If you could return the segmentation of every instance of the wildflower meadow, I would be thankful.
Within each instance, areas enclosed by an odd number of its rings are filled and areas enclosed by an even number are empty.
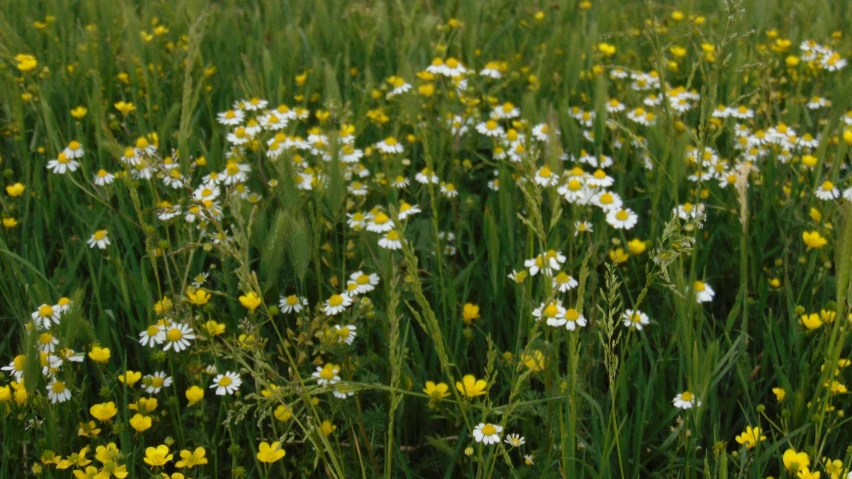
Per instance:
[[[852,478],[852,425],[847,417],[852,359],[852,80],[850,72],[852,3],[826,0],[349,0],[2,0],[0,15],[0,478],[270,478]]]

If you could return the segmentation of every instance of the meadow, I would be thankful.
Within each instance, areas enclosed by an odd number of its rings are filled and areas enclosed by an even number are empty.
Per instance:
[[[852,280],[852,115],[850,71],[852,4],[822,0],[562,0],[544,1],[336,0],[4,0],[0,10],[0,478],[331,478],[852,478],[852,426],[848,425]]]

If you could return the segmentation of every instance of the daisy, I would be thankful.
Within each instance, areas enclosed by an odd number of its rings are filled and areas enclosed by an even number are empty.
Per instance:
[[[217,120],[220,124],[228,126],[234,126],[242,124],[244,117],[244,113],[241,109],[236,109],[218,113]]]
[[[357,329],[355,325],[344,325],[346,326],[335,325],[336,334],[339,341],[351,345],[357,335],[356,330]]]
[[[60,315],[66,313],[70,311],[73,304],[70,298],[63,297],[58,300],[56,305],[53,306],[53,309],[59,313]]]
[[[58,339],[48,332],[44,332],[39,335],[38,341],[38,345],[39,351],[43,352],[52,353],[55,351],[55,348],[59,343]]]
[[[407,92],[411,90],[412,86],[406,82],[402,77],[396,76],[392,76],[386,80],[391,85],[392,89],[385,97],[389,99],[393,97]]]
[[[333,392],[334,397],[341,399],[345,399],[354,395],[354,393],[348,385],[339,385]]]
[[[26,355],[17,355],[13,360],[13,361],[6,366],[0,368],[0,370],[6,371],[13,375],[16,380],[20,380],[23,376],[27,360]]]
[[[492,110],[491,117],[499,119],[509,119],[518,117],[520,114],[520,110],[511,103],[506,101],[503,105]]]
[[[332,385],[340,381],[340,377],[338,376],[339,368],[335,365],[331,363],[327,363],[323,366],[318,366],[316,372],[312,373],[312,377],[317,379],[317,384],[321,386]]]
[[[242,382],[239,373],[229,371],[224,374],[219,374],[214,378],[213,383],[210,388],[216,388],[216,395],[222,396],[225,395],[233,395],[239,388]]]
[[[350,228],[358,231],[366,227],[366,222],[372,218],[369,214],[365,215],[366,214],[360,212],[356,212],[352,214],[347,214],[348,218],[349,218],[347,222]]]
[[[494,120],[488,120],[487,122],[483,122],[476,125],[476,130],[481,134],[490,137],[494,137],[498,138],[504,136],[505,130]]]
[[[500,434],[503,429],[501,426],[488,423],[480,423],[474,428],[473,434],[476,442],[483,443],[487,445],[492,445],[500,442]]]
[[[139,333],[140,339],[140,344],[144,346],[153,347],[163,343],[166,339],[166,334],[164,329],[160,324],[155,324],[150,326],[143,331]]]
[[[606,191],[602,191],[592,198],[591,203],[599,207],[605,211],[609,211],[613,209],[620,209],[622,206],[622,201],[620,197],[617,193]]]
[[[356,284],[355,292],[358,294],[363,294],[374,290],[375,286],[379,284],[380,278],[376,273],[366,274],[361,271],[356,271],[350,275],[350,280]]]
[[[192,286],[196,288],[201,288],[206,282],[210,274],[206,272],[202,272],[197,275],[193,278]]]
[[[368,188],[367,185],[357,181],[351,183],[347,186],[347,190],[355,196],[366,196],[368,192]]]
[[[244,127],[238,127],[232,132],[227,134],[227,141],[232,144],[237,145],[242,145],[248,143],[252,139],[253,135]]]
[[[346,163],[357,163],[363,156],[363,150],[357,149],[350,145],[344,145],[341,150],[340,155],[342,160]]]
[[[443,61],[441,58],[435,57],[432,62],[426,69],[427,72],[436,75],[444,75],[445,66]]]
[[[598,169],[586,180],[589,185],[606,188],[611,186],[614,184],[614,180],[611,176],[610,178],[602,169]]]
[[[537,125],[532,129],[532,133],[533,137],[539,141],[545,142],[549,140],[550,134],[550,128],[547,124],[543,123],[538,125]]]
[[[496,62],[488,62],[483,69],[478,73],[482,76],[494,79],[501,79],[502,75],[499,68],[499,64]]]
[[[430,168],[426,167],[420,172],[415,175],[415,180],[422,184],[426,184],[431,182],[433,184],[439,184],[439,178]]]
[[[626,309],[622,316],[623,326],[629,328],[634,328],[638,330],[642,330],[644,326],[647,326],[650,322],[648,316],[644,313],[640,311],[635,311],[630,309]]]
[[[448,198],[454,198],[458,196],[458,192],[455,187],[453,183],[442,183],[440,186],[440,192]]]
[[[451,57],[444,62],[444,67],[439,73],[447,77],[453,78],[457,78],[462,76],[466,71],[465,67],[457,60]]]
[[[579,283],[576,279],[564,272],[561,272],[553,278],[553,288],[558,290],[560,292],[567,292],[577,287]]]
[[[282,312],[286,314],[293,312],[299,313],[308,304],[307,298],[301,297],[294,295],[290,295],[286,297],[282,296],[279,301],[279,307]]]
[[[582,233],[589,233],[593,232],[593,226],[590,222],[586,221],[576,221],[574,227],[575,227],[574,236],[576,236]]]
[[[222,182],[226,185],[232,185],[246,182],[248,178],[247,173],[251,171],[251,167],[248,164],[238,163],[234,160],[229,160],[226,165],[225,171],[221,172]]]
[[[176,323],[165,329],[165,336],[166,344],[163,349],[165,351],[172,349],[176,352],[181,352],[189,347],[191,340],[196,338],[194,331],[191,327],[184,323]]]
[[[702,405],[701,401],[696,398],[690,391],[686,391],[676,395],[673,401],[674,407],[681,409],[686,410],[696,406],[700,407]]]
[[[326,315],[332,316],[342,312],[352,304],[352,300],[347,294],[333,294],[325,303],[323,309]]]
[[[165,372],[160,371],[150,375],[146,375],[143,379],[143,387],[148,394],[154,395],[160,392],[161,389],[165,387],[170,387],[172,383],[172,377],[167,376]]]
[[[578,327],[584,327],[588,324],[586,318],[575,309],[573,308],[568,308],[566,311],[564,316],[565,320],[565,325],[566,329],[570,331],[574,331]]]
[[[388,154],[395,154],[402,153],[404,150],[403,146],[393,137],[388,137],[383,140],[375,144],[376,148],[383,153]]]
[[[69,171],[74,172],[80,165],[78,162],[64,152],[62,152],[58,155],[57,159],[48,161],[47,169],[56,174],[64,174]]]
[[[114,181],[115,177],[104,169],[100,169],[94,177],[93,182],[98,186],[105,186],[112,183]]]
[[[557,185],[559,181],[559,177],[551,171],[550,167],[544,166],[538,170],[535,177],[535,182],[540,185],[545,187]]]
[[[245,100],[241,102],[245,110],[252,111],[259,111],[264,109],[268,105],[268,101],[254,97],[249,100]]]
[[[505,437],[504,442],[508,445],[512,447],[519,447],[525,444],[525,438],[517,434],[510,434]]]
[[[547,253],[543,253],[536,257],[525,261],[524,266],[530,269],[530,273],[533,277],[540,271],[547,275],[551,275],[553,270],[557,271],[561,268],[561,264],[565,263],[567,258],[561,253],[550,249]]]
[[[47,386],[49,398],[52,404],[65,402],[71,398],[71,392],[63,381],[59,381],[54,378]]]
[[[282,129],[286,127],[288,123],[288,119],[285,117],[281,117],[273,113],[269,113],[259,117],[258,122],[262,128],[268,131],[277,131]]]
[[[46,304],[42,304],[30,316],[37,327],[45,329],[49,328],[51,321],[58,325],[61,315],[60,311],[56,308]]]
[[[369,231],[379,233],[383,233],[391,231],[394,227],[394,222],[389,216],[382,212],[379,212],[367,223],[366,228]]]
[[[631,229],[638,223],[638,217],[631,209],[611,209],[607,214],[606,219],[607,223],[617,229]]]
[[[71,141],[68,145],[63,151],[68,158],[75,159],[81,158],[84,154],[84,150],[82,146],[79,142],[75,141]]]
[[[385,236],[379,239],[378,244],[380,247],[391,250],[398,250],[402,248],[402,243],[400,234],[396,230],[392,230],[387,232]]]
[[[96,247],[102,250],[106,249],[111,243],[108,237],[108,230],[104,229],[95,232],[87,242],[91,249]]]
[[[840,197],[840,191],[836,188],[832,182],[827,180],[816,190],[815,194],[819,199],[824,200],[829,200],[836,199]]]
[[[163,183],[167,186],[174,189],[180,189],[184,187],[187,183],[186,179],[182,175],[178,169],[172,169],[167,172],[163,177]]]
[[[407,187],[410,183],[409,179],[401,175],[398,175],[391,183],[394,188],[399,189]]]
[[[137,154],[135,149],[131,147],[126,147],[124,154],[120,157],[120,161],[126,165],[131,166],[136,166],[140,164],[142,160]]]
[[[566,321],[565,316],[566,309],[561,305],[559,301],[554,301],[547,304],[543,303],[538,307],[532,313],[538,322],[541,318],[546,318],[546,324],[553,327],[559,327],[565,325]]]
[[[710,302],[714,298],[715,292],[711,286],[701,281],[695,281],[694,286],[696,301],[699,303]]]
[[[404,201],[403,201],[399,208],[398,215],[399,219],[404,221],[411,216],[422,212],[418,205],[412,205]]]

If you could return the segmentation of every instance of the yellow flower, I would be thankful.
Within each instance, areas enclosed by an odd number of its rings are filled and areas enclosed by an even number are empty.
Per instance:
[[[286,422],[292,418],[292,410],[289,406],[285,405],[280,405],[274,410],[273,414],[276,419],[282,422]]]
[[[199,387],[194,385],[187,390],[185,394],[187,399],[189,400],[188,406],[193,406],[204,398],[204,390]]]
[[[801,322],[807,329],[812,331],[820,328],[823,324],[823,322],[818,315],[814,313],[809,315],[801,315]]]
[[[197,306],[202,306],[208,303],[211,297],[211,296],[207,291],[202,288],[197,289],[193,288],[188,288],[187,293],[187,300],[191,303]]]
[[[125,117],[136,109],[133,103],[121,101],[114,104],[115,108],[121,112]]]
[[[466,397],[471,398],[486,394],[487,382],[483,379],[477,380],[474,375],[464,375],[462,382],[456,382],[456,387],[459,392]]]
[[[337,428],[337,426],[332,424],[329,420],[324,420],[321,424],[321,429],[322,433],[326,436],[330,436]]]
[[[22,183],[19,182],[12,185],[6,186],[6,191],[10,197],[19,197],[22,195],[26,188]]]
[[[90,414],[97,419],[102,422],[108,422],[116,415],[118,411],[116,407],[114,402],[107,402],[109,403],[94,404],[90,409]]]
[[[827,240],[823,237],[822,237],[818,231],[813,231],[809,232],[805,231],[802,235],[804,242],[809,250],[814,249],[819,249],[823,247],[827,244]]]
[[[798,471],[797,476],[800,479],[820,479],[821,473],[817,471],[816,472],[812,472],[806,467]]]
[[[91,463],[92,461],[86,458],[89,448],[90,447],[86,446],[77,453],[73,453],[66,458],[59,461],[56,467],[58,469],[63,470],[73,466],[76,467],[84,467]]]
[[[621,248],[617,248],[609,252],[609,256],[610,260],[617,264],[620,264],[625,262],[629,259],[629,255]]]
[[[262,301],[255,292],[250,292],[245,295],[239,297],[239,300],[242,305],[248,309],[253,313],[260,305]]]
[[[180,453],[181,460],[176,462],[175,466],[179,468],[191,468],[195,466],[203,465],[209,463],[206,457],[206,450],[202,447],[197,447],[194,451],[182,450]]]
[[[469,324],[480,317],[480,310],[479,306],[471,303],[466,303],[463,308],[463,321],[467,324]]]
[[[3,218],[2,222],[4,227],[7,229],[11,229],[19,224],[15,218]]]
[[[81,106],[77,106],[77,107],[71,110],[70,112],[71,116],[78,120],[80,120],[85,117],[88,111],[86,107]]]
[[[17,68],[23,72],[27,72],[35,69],[39,65],[36,59],[33,55],[25,54],[19,54],[15,56],[15,60],[17,63]]]
[[[545,366],[545,358],[543,353],[539,350],[534,350],[530,355],[524,354],[521,356],[521,360],[525,365],[526,367],[530,369],[534,372],[539,372],[543,370]]]
[[[782,388],[775,387],[777,388],[772,388],[772,392],[775,394],[776,398],[779,402],[784,400],[786,396],[786,391]]]
[[[119,381],[125,384],[129,387],[131,387],[140,380],[142,376],[141,372],[136,372],[129,370],[123,375],[119,375]]]
[[[129,422],[132,428],[138,433],[143,432],[151,427],[152,423],[151,417],[144,416],[138,413],[131,418]]]
[[[259,461],[270,464],[275,462],[284,457],[286,453],[280,446],[280,442],[275,440],[271,445],[266,441],[260,443],[259,447],[259,451],[256,456]]]
[[[87,437],[97,436],[101,431],[101,429],[96,427],[96,423],[94,421],[90,421],[86,423],[79,423],[78,430],[78,436]]]
[[[448,384],[441,382],[437,383],[437,384],[431,381],[427,381],[423,390],[423,392],[430,396],[432,401],[436,401],[445,398],[449,396],[448,389]]]
[[[796,452],[794,449],[790,448],[784,452],[782,459],[785,467],[788,471],[794,472],[800,470],[807,470],[810,464],[809,461],[809,456],[804,452]]]
[[[645,242],[637,238],[628,242],[627,246],[629,251],[631,255],[637,256],[641,254],[645,251],[647,247]]]
[[[605,56],[611,56],[615,54],[616,52],[616,47],[613,45],[606,43],[600,43],[598,46],[598,50]]]
[[[142,460],[147,464],[154,467],[162,467],[173,459],[173,455],[170,454],[169,447],[165,445],[160,445],[155,448],[151,447],[146,448],[146,457]]]
[[[213,320],[208,320],[204,325],[207,332],[212,336],[217,336],[225,333],[226,326],[222,323],[218,323],[217,321]]]
[[[106,363],[110,358],[111,354],[109,348],[102,348],[98,346],[94,346],[88,355],[92,360],[98,363]]]
[[[762,431],[760,427],[751,428],[753,427],[747,425],[746,431],[739,435],[735,437],[736,441],[740,444],[744,444],[747,449],[751,449],[755,447],[759,442],[766,440],[766,436],[762,435]]]

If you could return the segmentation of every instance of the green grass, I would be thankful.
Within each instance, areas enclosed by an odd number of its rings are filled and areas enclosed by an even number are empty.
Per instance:
[[[827,179],[842,191],[849,186],[845,115],[850,106],[849,67],[833,73],[785,61],[802,55],[799,43],[811,39],[849,58],[852,8],[844,2],[775,0],[643,2],[610,0],[537,2],[341,1],[201,1],[11,0],[0,4],[0,217],[18,222],[0,234],[0,361],[4,366],[24,354],[27,401],[3,395],[15,378],[0,373],[1,477],[72,477],[44,459],[89,449],[95,467],[95,447],[115,442],[131,479],[163,472],[144,463],[145,449],[166,443],[175,457],[164,470],[173,474],[180,451],[205,447],[209,464],[181,471],[188,477],[795,477],[781,459],[789,447],[809,454],[811,471],[832,477],[824,458],[842,461],[843,476],[852,466],[846,392],[832,393],[831,380],[845,385],[848,348],[852,223],[847,199],[821,201],[814,194]],[[365,149],[392,135],[406,148],[402,155],[366,154],[361,163],[370,176],[355,178],[335,147],[328,147],[330,162],[304,150],[267,158],[268,131],[239,160],[252,168],[245,186],[262,197],[254,203],[225,187],[219,199],[223,217],[205,222],[207,237],[180,215],[166,222],[156,218],[161,200],[188,207],[205,174],[226,169],[230,128],[216,123],[217,114],[252,96],[310,112],[283,131],[306,139],[314,127],[336,147],[342,127],[354,126],[356,147]],[[566,202],[555,189],[534,183],[542,165],[561,175],[579,163],[559,159],[582,151],[611,157],[612,190],[639,218],[630,231],[612,228],[600,208]],[[769,145],[741,190],[713,179],[694,183],[688,152],[710,146],[733,166],[745,160],[733,128],[740,122],[756,132],[785,125],[820,142],[789,154]],[[87,353],[96,345],[111,349],[109,362],[66,362],[56,374],[73,392],[69,402],[50,404],[30,315],[42,304],[55,304],[63,296],[75,305],[51,330],[61,347]],[[633,109],[649,94],[607,74],[613,68],[658,73],[662,82],[701,94],[682,116],[664,104],[653,108],[656,124],[643,127],[606,108],[612,98]],[[539,123],[561,132],[513,162],[495,158],[495,142],[474,128],[506,100],[520,108],[522,123],[499,122],[526,135]],[[136,138],[152,135],[192,186],[170,189],[160,179],[134,180],[119,159]],[[395,219],[404,200],[423,212],[397,223],[405,245],[395,252],[378,246],[379,234],[350,228],[347,215],[380,207]],[[117,380],[126,370],[168,373],[174,384],[158,392],[152,428],[138,434],[130,425],[131,405],[150,394]],[[547,249],[561,252],[579,287],[561,294],[542,273],[515,284],[508,276]],[[138,334],[165,316],[192,325],[199,337],[178,354],[140,346]],[[328,317],[321,307],[358,270],[379,275],[380,283],[341,315]],[[555,298],[584,315],[589,325],[572,332],[534,321],[533,310]],[[465,96],[448,80],[419,78],[435,57],[456,57],[471,71]],[[472,431],[484,421],[525,437],[522,448],[475,443]],[[87,151],[77,172],[57,176],[45,167],[74,139]],[[339,400],[310,376],[324,363],[334,363],[353,396]],[[239,395],[216,397],[206,366],[242,374]],[[296,152],[326,180],[308,191],[298,189]],[[487,394],[467,399],[453,385],[468,373],[488,382]],[[459,192],[454,199],[414,179],[427,166]],[[212,300],[195,307],[186,300],[193,278],[204,271]],[[258,444],[280,440],[287,455],[271,465],[257,460]],[[756,114],[748,120],[712,118],[716,105],[747,106]],[[623,309],[640,309],[652,319],[642,332],[621,326]],[[304,295],[310,306],[299,315],[279,312],[279,296]],[[768,439],[748,450],[734,439],[749,426],[761,428]],[[803,314],[835,311],[837,319],[811,331],[799,321]],[[674,220],[674,207],[701,202],[705,220]],[[351,346],[328,338],[335,325],[357,324],[357,336]],[[119,413],[107,423],[93,419],[91,405],[113,401]],[[397,75],[413,86],[412,91],[387,100],[388,78]],[[476,75],[490,61],[505,61],[508,69],[499,81]],[[475,118],[466,135],[455,135],[445,120],[457,114]],[[447,383],[447,398],[432,402],[423,391],[426,381]],[[671,399],[687,390],[698,396],[702,407],[676,409]],[[694,281],[711,284],[716,296],[708,304],[695,302]],[[103,252],[85,243],[103,228],[113,243]],[[194,384],[205,389],[205,399],[190,407],[184,392]],[[39,65],[29,72],[18,68],[17,54],[33,54]],[[98,436],[78,436],[79,424],[94,420],[102,430]],[[100,168],[118,175],[106,188],[91,182]],[[810,250],[801,237],[817,230],[828,243]],[[264,303],[251,312],[239,298],[256,292]],[[574,107],[597,114],[588,126],[571,116]],[[212,338],[203,325],[212,319],[225,325],[225,333]],[[815,94],[831,101],[831,107],[812,110],[805,105]],[[370,186],[366,197],[347,191],[355,180]],[[462,318],[467,302],[480,308],[470,325]],[[575,235],[577,221],[590,221],[595,231]],[[279,422],[273,412],[285,404],[293,417]],[[126,117],[113,105],[121,100],[136,106]],[[411,182],[405,189],[388,185],[400,174]],[[634,255],[627,244],[637,238],[647,249]],[[5,191],[17,182],[27,187],[20,197]],[[165,296],[174,304],[166,315],[157,309]],[[79,121],[69,113],[79,105],[89,110]],[[618,248],[631,254],[625,262],[613,261]],[[229,244],[211,241],[217,233],[231,235]],[[337,428],[327,436],[320,431],[323,420]],[[423,84],[434,85],[434,96],[419,94]],[[604,55],[602,41],[616,47],[613,56]],[[816,166],[805,167],[803,155],[816,157]],[[714,45],[713,62],[701,47]],[[775,39],[791,40],[781,52]],[[772,388],[786,390],[780,402]]]

